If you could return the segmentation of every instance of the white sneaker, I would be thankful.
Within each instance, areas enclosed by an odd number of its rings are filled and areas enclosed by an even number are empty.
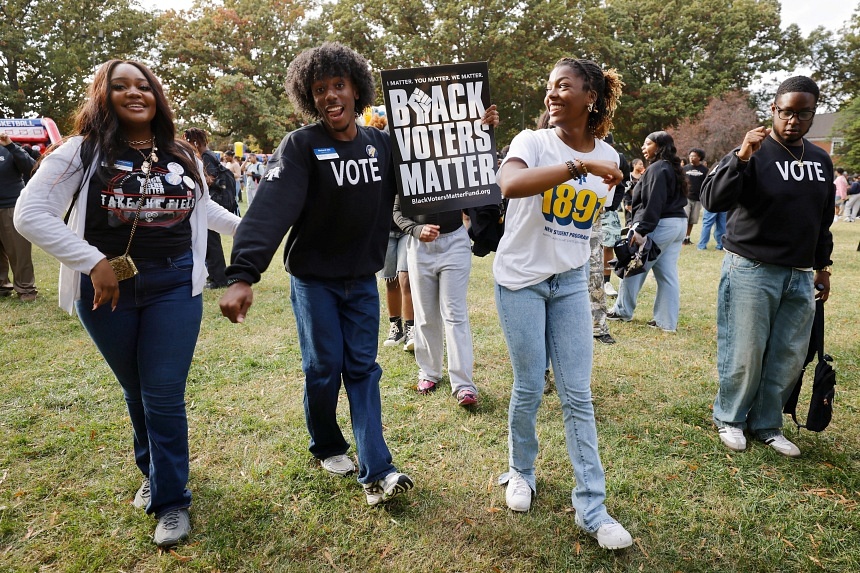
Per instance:
[[[611,283],[612,282],[605,282],[603,286],[603,289],[606,296],[615,297],[619,294],[618,293]]]
[[[408,475],[402,473],[394,472],[384,477],[384,478],[363,486],[368,505],[374,506],[391,499],[405,492],[414,487],[414,483]]]
[[[506,504],[511,510],[519,512],[525,512],[529,511],[532,500],[533,493],[529,485],[521,475],[515,472],[511,472],[507,485],[506,494]]]
[[[725,446],[734,451],[744,451],[746,448],[746,440],[742,429],[740,428],[730,426],[719,428],[719,435],[722,442]]]
[[[346,455],[337,455],[321,460],[321,465],[325,470],[334,475],[345,476],[351,473],[355,472],[356,468],[351,459]]]
[[[613,550],[625,548],[631,546],[633,542],[632,536],[620,523],[617,522],[605,523],[600,526],[596,532],[587,532],[598,541],[599,546],[605,549]],[[575,514],[575,524],[582,529],[585,530],[584,524],[578,513]]]
[[[802,454],[797,446],[786,438],[781,434],[778,435],[767,439],[766,438],[765,443],[781,454],[791,457],[798,457]]]
[[[415,343],[414,336],[414,325],[405,325],[404,346],[404,351],[410,352],[414,352]]]

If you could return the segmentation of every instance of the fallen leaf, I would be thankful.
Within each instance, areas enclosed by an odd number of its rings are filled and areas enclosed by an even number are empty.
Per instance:
[[[484,509],[488,512],[491,513],[496,513],[502,510],[498,507],[492,506]]]
[[[169,552],[171,556],[175,558],[178,561],[182,563],[186,563],[192,560],[193,558],[194,557],[178,555],[175,550],[171,549]]]
[[[90,441],[94,441],[96,436],[96,432],[95,430],[91,430],[90,435]]]
[[[579,556],[581,554],[582,550],[582,548],[580,543],[577,539],[576,545],[575,543],[574,551],[575,555]]]
[[[393,548],[393,544],[388,544],[383,550],[380,556],[380,559],[385,559],[388,554],[390,553]]]

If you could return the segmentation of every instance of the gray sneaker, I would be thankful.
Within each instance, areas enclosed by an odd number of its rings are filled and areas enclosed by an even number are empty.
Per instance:
[[[320,462],[323,469],[334,475],[345,476],[351,473],[355,472],[356,468],[351,459],[346,455],[336,455],[324,459]]]
[[[140,509],[145,509],[149,503],[151,497],[150,480],[147,476],[143,481],[140,487],[136,493],[133,502],[133,506]]]
[[[158,524],[155,531],[154,538],[155,543],[160,547],[170,547],[188,538],[191,531],[190,516],[187,508],[181,508],[168,511],[158,518]]]

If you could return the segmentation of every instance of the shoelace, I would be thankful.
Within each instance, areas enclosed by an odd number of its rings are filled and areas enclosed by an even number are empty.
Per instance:
[[[525,480],[521,478],[514,478],[509,481],[509,487],[513,486],[513,491],[512,495],[517,496],[522,495],[526,495],[531,496],[531,488]]]
[[[150,484],[150,480],[146,479],[143,484],[141,490],[141,496],[145,498],[147,498],[151,496]]]
[[[162,521],[163,528],[172,530],[179,526],[180,510],[174,510],[169,512],[163,516]]]

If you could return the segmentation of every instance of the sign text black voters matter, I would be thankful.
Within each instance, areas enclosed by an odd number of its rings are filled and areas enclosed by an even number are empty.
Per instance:
[[[410,216],[454,210],[502,202],[496,179],[496,147],[493,127],[482,125],[481,119],[490,102],[488,66],[485,62],[385,71],[380,73],[394,155],[396,176],[403,214]]]

